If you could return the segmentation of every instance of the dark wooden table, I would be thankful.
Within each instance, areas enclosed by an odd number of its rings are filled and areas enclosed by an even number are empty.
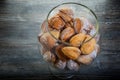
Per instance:
[[[47,65],[43,60],[39,52],[37,37],[37,36],[39,32],[39,28],[42,22],[46,17],[47,14],[50,10],[52,8],[58,4],[65,2],[69,2],[71,0],[18,0],[0,0],[0,80],[3,79],[31,79],[35,80],[48,79],[53,79],[54,78],[50,73]],[[112,77],[116,78],[120,76],[120,1],[118,0],[74,0],[74,2],[77,2],[85,5],[92,9],[96,14],[98,18],[100,24],[101,44],[101,51],[99,55],[91,65],[81,72],[81,71],[77,72],[75,77],[71,78],[74,79],[78,79],[76,80],[83,79],[108,79]]]

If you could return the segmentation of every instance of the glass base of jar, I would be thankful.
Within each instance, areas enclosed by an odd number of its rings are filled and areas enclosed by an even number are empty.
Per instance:
[[[75,75],[73,74],[72,73],[72,72],[67,70],[63,70],[56,68],[53,66],[49,65],[48,67],[51,74],[52,75],[56,78],[63,79],[69,79],[73,77]]]

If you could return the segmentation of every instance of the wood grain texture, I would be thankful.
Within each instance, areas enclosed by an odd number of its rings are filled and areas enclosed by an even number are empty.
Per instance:
[[[16,80],[27,79],[39,80],[43,79],[47,80],[48,79],[53,80],[56,78],[55,77],[51,75],[50,71],[49,71],[47,63],[43,61],[42,57],[39,52],[39,50],[37,36],[39,32],[41,24],[46,17],[49,11],[55,6],[64,2],[73,2],[72,0],[21,0],[0,0],[0,78],[3,79],[3,78],[8,79],[18,79]],[[101,37],[100,41],[101,51],[99,55],[90,66],[87,66],[79,71],[73,74],[77,75],[71,79],[81,79],[86,80],[91,79],[89,80],[98,79],[109,79],[112,77],[116,77],[120,76],[120,24],[120,1],[118,0],[74,0],[74,2],[75,2],[83,4],[87,6],[93,10],[95,12],[98,17],[99,22],[100,26],[100,31]]]

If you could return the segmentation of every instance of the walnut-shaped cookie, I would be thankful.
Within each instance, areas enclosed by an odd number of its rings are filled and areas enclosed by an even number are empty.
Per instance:
[[[83,43],[83,45],[81,46],[80,50],[81,50],[82,54],[90,54],[95,49],[96,41],[94,38],[91,39],[91,36],[90,35],[86,35],[86,38],[85,41],[87,41],[87,42]],[[89,39],[91,39],[90,41]],[[88,40],[89,40],[89,41]]]

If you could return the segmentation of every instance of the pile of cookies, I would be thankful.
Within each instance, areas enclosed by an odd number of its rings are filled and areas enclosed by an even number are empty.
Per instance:
[[[41,52],[43,56],[44,60],[45,60],[51,63],[56,67],[60,69],[64,69],[73,70],[77,71],[80,67],[81,64],[90,64],[96,56],[99,50],[99,45],[97,44],[99,40],[99,36],[97,34],[93,39],[92,37],[96,32],[96,30],[94,26],[84,17],[78,18],[80,17],[74,17],[74,11],[73,13],[72,9],[64,8],[66,9],[60,9],[59,12],[49,19],[47,23],[47,21],[44,21],[41,27],[42,31],[42,33],[40,33],[39,38],[38,36],[39,41],[42,46]],[[66,44],[63,43],[68,43],[68,45]],[[47,24],[49,25],[46,25]]]

